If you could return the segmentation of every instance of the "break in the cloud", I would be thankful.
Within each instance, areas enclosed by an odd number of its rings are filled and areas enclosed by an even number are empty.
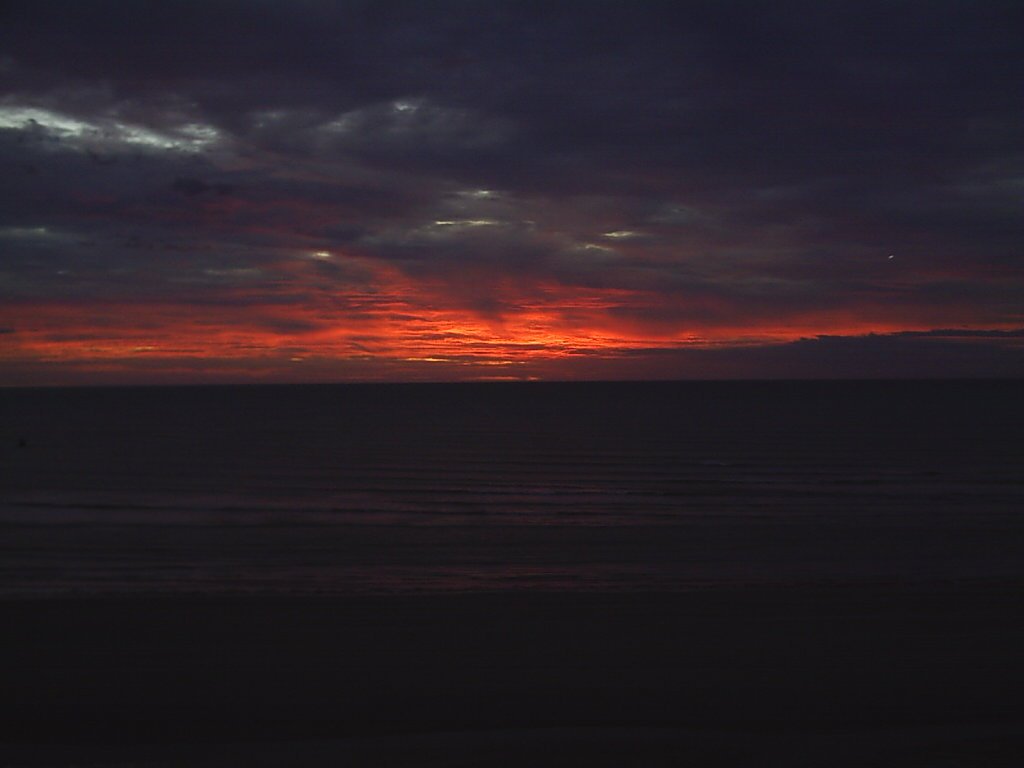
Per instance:
[[[1024,207],[1024,126],[1018,92],[1024,73],[1017,3],[620,3],[192,2],[6,2],[0,12],[0,349],[3,383],[396,379],[1024,375]]]

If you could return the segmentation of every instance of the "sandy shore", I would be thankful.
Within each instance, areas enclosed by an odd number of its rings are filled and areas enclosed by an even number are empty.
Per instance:
[[[12,600],[0,604],[5,714],[0,729],[0,764],[5,765],[329,765],[563,765],[573,758],[594,764],[676,764],[684,758],[712,765],[744,765],[770,755],[797,764],[864,764],[1017,765],[1009,757],[1024,754],[1024,592],[1019,585],[960,585],[941,590],[783,590],[631,595],[478,595],[358,599],[200,598]]]

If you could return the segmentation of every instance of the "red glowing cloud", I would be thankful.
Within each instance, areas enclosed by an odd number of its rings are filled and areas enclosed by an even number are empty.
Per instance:
[[[174,299],[24,302],[0,307],[0,324],[10,327],[0,356],[12,370],[24,369],[37,378],[46,370],[52,381],[173,381],[177,380],[250,381],[426,379],[440,380],[568,378],[600,372],[601,377],[750,375],[758,372],[720,363],[729,350],[778,347],[814,337],[855,337],[928,331],[938,326],[925,307],[913,309],[869,302],[830,310],[795,308],[787,314],[757,306],[744,308],[736,298],[680,295],[648,289],[603,288],[567,285],[548,279],[487,275],[488,309],[467,304],[463,286],[440,279],[415,279],[390,264],[335,253],[314,252],[305,258],[294,258],[260,267],[269,278],[247,286],[246,275],[228,272],[214,299],[200,302]],[[360,286],[323,283],[321,265],[341,261],[360,275]],[[700,352],[717,363],[702,368]]]

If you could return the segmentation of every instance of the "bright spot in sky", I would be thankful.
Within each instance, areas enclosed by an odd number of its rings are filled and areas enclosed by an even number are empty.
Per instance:
[[[310,254],[312,258],[319,260],[326,260],[332,258],[332,254],[327,251],[315,251]]]
[[[88,123],[47,110],[29,107],[3,106],[0,110],[0,128],[7,129],[26,129],[36,126],[54,135],[67,135],[76,136],[87,132],[91,127]]]
[[[53,236],[49,230],[45,227],[37,226],[39,227],[6,227],[0,228],[0,238],[29,239],[49,238]]]
[[[459,220],[436,220],[433,226],[440,227],[471,227],[492,226],[499,225],[498,221],[490,219],[461,219]]]
[[[602,245],[591,243],[586,243],[581,246],[582,251],[592,252],[590,253],[596,252],[602,254],[614,254],[617,252],[613,249]]]
[[[112,117],[100,117],[89,120],[76,118],[43,108],[4,105],[0,107],[0,129],[29,130],[40,131],[73,147],[97,147],[105,149],[146,148],[152,150],[186,152],[198,152],[220,140],[220,134],[214,127],[197,123],[189,123],[173,127],[166,131],[158,131],[142,126],[124,122]]]

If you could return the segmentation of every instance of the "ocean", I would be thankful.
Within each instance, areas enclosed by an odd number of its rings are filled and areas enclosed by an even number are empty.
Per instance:
[[[871,587],[906,590],[1020,583],[1024,574],[1024,387],[1013,381],[523,383],[0,389],[0,598],[135,595],[401,595],[508,592],[687,592],[758,587]]]

